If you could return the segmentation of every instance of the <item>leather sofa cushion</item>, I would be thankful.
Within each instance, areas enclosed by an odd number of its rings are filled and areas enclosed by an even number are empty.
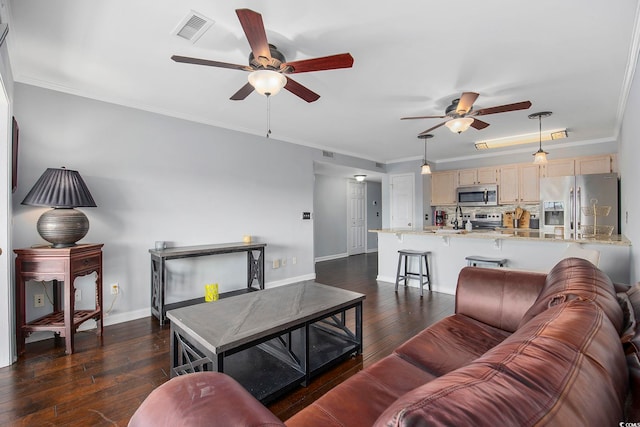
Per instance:
[[[456,291],[456,313],[466,315],[487,324],[513,333],[517,328],[524,315],[536,300],[545,283],[546,274],[533,272],[516,271],[503,268],[495,269],[472,267],[464,267],[459,274]]]
[[[178,426],[203,427],[214,425],[228,425],[262,427],[283,426],[282,422],[258,401],[251,396],[241,385],[229,376],[215,372],[199,372],[175,377],[155,389],[144,401],[129,421],[128,427],[174,427]],[[218,404],[230,395],[236,396],[233,405]]]
[[[543,288],[535,302],[522,318],[519,328],[530,320],[550,307],[568,300],[578,299],[593,302],[603,309],[606,315],[613,324],[618,334],[622,332],[623,322],[622,310],[617,300],[614,286],[608,276],[588,261],[580,258],[567,258],[555,265],[548,274]]]
[[[640,356],[640,282],[627,291],[626,294],[627,299],[631,306],[629,309],[629,314],[634,319],[630,319],[629,323],[634,323],[633,327],[634,331],[627,331],[632,335],[628,337],[627,348],[627,352],[634,352]]]
[[[356,425],[370,426],[390,404],[409,391],[434,379],[433,375],[392,354],[351,377],[345,382],[339,384],[312,404],[286,421],[286,425],[290,427],[301,426],[319,426],[328,427],[333,426]]]
[[[626,291],[626,295],[631,306],[629,314],[634,317],[635,323],[635,329],[631,337],[622,337],[625,339],[624,346],[627,357],[627,362],[629,373],[630,388],[627,401],[626,410],[626,420],[630,422],[636,422],[640,421],[640,282]]]
[[[622,420],[624,396],[627,384],[627,370],[617,331],[600,308],[590,302],[575,300],[550,308],[533,319],[500,344],[472,363],[409,392],[391,405],[376,422],[375,426],[455,425],[459,426],[534,425],[539,424],[596,426],[617,425]]]
[[[508,332],[490,326],[461,314],[454,314],[429,327],[407,341],[395,350],[396,354],[413,364],[419,366],[436,376],[440,376],[466,365],[497,345],[510,335]]]

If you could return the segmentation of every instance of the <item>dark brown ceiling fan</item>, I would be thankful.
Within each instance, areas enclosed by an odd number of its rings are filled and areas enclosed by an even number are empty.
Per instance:
[[[420,133],[419,136],[427,134],[441,126],[446,125],[453,132],[461,133],[469,127],[481,130],[489,126],[489,123],[480,120],[474,117],[492,114],[528,109],[532,105],[530,101],[526,101],[481,109],[477,110],[473,110],[473,104],[480,94],[473,92],[464,92],[460,98],[454,99],[450,105],[445,109],[445,115],[437,116],[427,116],[405,117],[400,120],[437,118],[447,118],[447,120]]]
[[[277,93],[282,86],[290,92],[308,102],[313,102],[319,99],[319,95],[284,74],[300,73],[353,67],[353,57],[348,53],[334,55],[323,57],[287,62],[284,56],[275,46],[268,43],[261,14],[249,9],[237,9],[236,12],[252,51],[249,56],[249,65],[240,65],[210,60],[173,55],[171,59],[178,62],[232,69],[250,72],[268,71],[268,78],[279,80],[280,85],[274,93],[258,88],[251,83],[247,83],[229,99],[234,100],[243,100],[256,89],[267,96]]]

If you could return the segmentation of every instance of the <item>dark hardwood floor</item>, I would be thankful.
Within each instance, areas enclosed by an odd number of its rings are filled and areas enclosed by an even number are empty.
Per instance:
[[[151,317],[106,327],[102,341],[91,331],[76,333],[76,353],[65,356],[63,343],[56,346],[53,339],[28,344],[24,355],[12,366],[0,369],[0,425],[44,426],[48,425],[81,426],[126,426],[130,417],[147,395],[156,387],[168,380],[169,362],[169,326],[159,327],[156,319]],[[401,289],[396,293],[392,284],[376,281],[377,267],[377,253],[317,263],[315,281],[366,294],[363,313],[364,345],[363,354],[344,362],[313,380],[308,387],[300,387],[270,405],[269,409],[282,419],[286,419],[356,372],[391,353],[394,348],[427,326],[452,313],[454,308],[454,296],[427,291],[421,300],[418,288]]]

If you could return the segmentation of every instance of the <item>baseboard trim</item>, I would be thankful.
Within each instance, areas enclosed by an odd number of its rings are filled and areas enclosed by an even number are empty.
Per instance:
[[[265,284],[265,288],[271,288],[299,282],[310,280],[315,280],[316,276],[314,272],[309,274],[290,278],[277,281],[268,282]]]
[[[376,278],[376,281],[381,281],[390,283],[395,284],[395,277],[391,277],[383,276],[378,275]]]
[[[103,319],[105,326],[121,323],[151,316],[151,311],[150,307],[129,312],[110,314],[105,315]]]
[[[315,258],[315,263],[320,262],[338,259],[345,258],[349,256],[349,254],[347,253],[340,253],[342,254],[338,254],[320,257]]]

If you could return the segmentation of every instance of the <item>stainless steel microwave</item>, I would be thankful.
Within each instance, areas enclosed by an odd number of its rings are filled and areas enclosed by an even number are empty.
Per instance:
[[[496,206],[498,203],[498,186],[494,183],[489,185],[481,185],[461,187],[457,187],[457,204],[460,206]]]

